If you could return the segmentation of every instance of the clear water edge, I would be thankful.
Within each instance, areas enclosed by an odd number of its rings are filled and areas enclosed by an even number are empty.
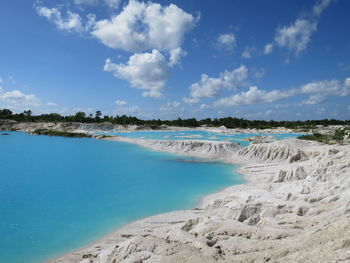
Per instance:
[[[201,200],[206,195],[221,191],[224,189],[233,185],[243,183],[243,176],[236,172],[238,166],[230,164],[211,162],[202,162],[200,158],[194,158],[180,155],[154,151],[143,147],[137,146],[133,144],[129,144],[132,148],[140,150],[141,147],[143,153],[151,153],[155,156],[150,156],[152,157],[167,156],[170,160],[178,162],[184,161],[189,164],[193,161],[201,161],[197,164],[211,164],[216,163],[219,167],[216,168],[214,172],[220,171],[220,166],[229,166],[230,180],[226,180],[222,185],[213,186],[212,182],[210,182],[210,189],[206,188],[190,198],[186,200],[181,200],[182,203],[174,206],[170,205],[166,205],[167,209],[162,208],[160,211],[156,211],[137,216],[133,218],[124,219],[117,223],[114,221],[113,223],[109,222],[109,227],[95,231],[93,234],[78,241],[73,246],[67,247],[41,255],[38,255],[31,260],[27,258],[23,260],[14,259],[14,261],[5,261],[8,262],[32,262],[45,261],[67,253],[74,251],[93,243],[109,235],[121,227],[128,224],[133,221],[141,219],[156,214],[170,212],[170,211],[187,209],[195,207]],[[220,134],[214,138],[212,133],[193,131],[187,131],[183,132],[177,132],[177,134],[187,134],[191,136],[180,136],[179,139],[204,139],[225,140],[229,139],[229,141],[242,142],[241,139],[257,134],[241,135],[234,134],[233,138],[226,134]],[[169,137],[169,132],[166,132],[166,138],[162,134],[162,132],[153,131],[149,132],[142,132],[138,131],[138,132],[123,133],[124,136],[135,138],[141,138],[147,135],[146,139],[160,139],[160,137],[164,139],[168,138],[171,139],[176,139],[176,132]],[[276,138],[292,137],[299,136],[294,134],[278,134]],[[81,140],[86,141],[90,139],[74,139],[68,138],[68,140]],[[115,143],[121,145],[126,143],[107,142],[110,143]],[[244,142],[244,146],[248,145],[248,142]],[[218,182],[217,177],[213,182]],[[194,134],[198,138],[192,138]],[[67,138],[61,138],[59,139],[67,140]],[[115,207],[110,207],[110,209],[115,209]],[[12,135],[19,133],[11,133]],[[150,132],[152,136],[148,136]],[[211,174],[210,177],[214,177]]]
[[[168,212],[180,209],[186,209],[194,207],[202,196],[218,191],[233,184],[242,183],[241,178],[232,178],[235,174],[232,165],[229,165],[229,173],[231,178],[228,178],[226,173],[226,179],[230,179],[224,182],[224,183],[213,188],[212,184],[210,182],[210,189],[204,189],[205,191],[200,191],[189,199],[184,204],[182,199],[182,204],[173,206],[167,206],[167,209],[163,209],[149,213],[145,213],[143,216],[139,216],[122,221],[117,224],[114,222],[110,228],[106,228],[102,231],[98,231],[93,234],[90,238],[85,238],[83,242],[79,242],[74,246],[67,247],[58,250],[54,253],[48,253],[40,257],[38,256],[30,260],[30,257],[22,257],[22,259],[13,259],[13,261],[5,261],[8,262],[33,262],[44,261],[54,257],[63,253],[67,253],[67,251],[73,251],[83,246],[92,242],[96,241],[96,237],[102,237],[121,227],[123,225],[127,224],[131,221],[137,220],[141,218],[160,213]],[[165,161],[169,161],[168,157],[176,157],[176,162],[182,162],[178,159],[186,160],[185,165],[193,166],[192,162],[188,162],[188,160],[194,160],[199,158],[184,157],[180,155],[161,153],[145,149],[141,151],[149,152],[148,153],[152,152],[152,158],[160,155],[167,156]],[[199,162],[198,164],[203,165],[212,165],[212,162],[208,163]],[[132,145],[131,144],[132,148],[136,148],[139,152],[141,147]],[[69,140],[85,140],[85,144],[88,139],[67,139]],[[56,138],[59,140],[68,140],[65,138]],[[16,248],[16,252],[19,252],[20,249]],[[217,172],[217,167],[213,171]],[[217,165],[222,166],[222,164],[214,164]],[[106,142],[110,144],[114,142],[112,142]],[[116,143],[119,144],[125,144],[123,143]],[[28,135],[22,135],[25,136],[30,136]],[[14,134],[12,132],[12,137]],[[217,181],[218,177],[217,179],[213,181]],[[2,243],[2,248],[4,248]]]

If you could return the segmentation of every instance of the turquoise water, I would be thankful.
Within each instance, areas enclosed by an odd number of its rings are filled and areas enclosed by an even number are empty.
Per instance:
[[[39,262],[84,245],[95,240],[125,223],[147,216],[163,212],[194,207],[201,195],[209,194],[229,185],[242,183],[242,179],[235,173],[233,165],[207,162],[197,159],[152,151],[130,144],[89,139],[79,139],[29,135],[12,131],[9,136],[0,136],[0,262],[12,263],[27,262]]]
[[[245,147],[249,145],[249,142],[241,140],[253,136],[259,135],[268,136],[273,136],[277,139],[295,138],[301,135],[299,134],[224,134],[206,131],[180,131],[176,132],[172,131],[137,131],[133,132],[128,132],[108,133],[106,134],[112,135],[125,136],[123,137],[136,138],[150,139],[159,140],[191,140],[195,139],[202,140],[230,141],[238,143]]]

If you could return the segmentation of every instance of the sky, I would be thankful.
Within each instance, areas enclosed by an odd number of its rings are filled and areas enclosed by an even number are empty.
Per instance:
[[[0,0],[0,108],[8,108],[15,112],[31,109],[34,114],[48,113],[73,114],[78,111],[94,114],[99,109],[103,115],[132,115],[143,119],[208,118],[234,117],[250,119],[279,120],[298,120],[332,118],[339,119],[350,119],[350,0],[219,0],[155,0],[149,1],[125,0]]]

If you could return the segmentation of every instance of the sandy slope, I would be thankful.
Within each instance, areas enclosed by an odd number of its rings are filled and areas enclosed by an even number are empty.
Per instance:
[[[175,150],[198,156],[215,148],[211,157],[216,157],[218,149],[224,149],[220,157],[225,156],[226,161],[243,164],[239,171],[246,176],[248,183],[227,188],[220,192],[205,197],[196,209],[157,215],[131,223],[108,236],[85,248],[54,260],[51,262],[82,262],[86,263],[119,262],[282,262],[350,262],[350,146],[330,146],[290,139],[271,143],[252,144],[247,149],[208,141],[197,148],[198,141],[188,141],[184,148],[173,143],[139,141],[135,143],[151,148],[171,151]]]
[[[160,151],[192,156],[197,157],[218,158],[223,157],[227,157],[231,156],[242,148],[238,143],[222,141],[195,140],[157,140],[137,139],[133,139],[125,137],[117,136],[102,138],[106,140],[132,143],[155,150]],[[97,136],[96,138],[100,138],[102,137]]]
[[[130,125],[120,125],[112,124],[107,122],[97,123],[89,123],[67,122],[19,122],[11,120],[0,120],[0,130],[10,130],[12,129],[29,132],[33,131],[37,129],[48,129],[60,131],[75,132],[92,132],[96,131],[101,132],[122,132],[143,131],[152,130],[151,128],[146,126]],[[285,134],[292,133],[305,133],[305,131],[288,129],[281,127],[282,128],[266,129],[261,130],[259,129],[228,129],[224,126],[219,127],[215,128],[211,127],[200,127],[194,128],[182,127],[178,127],[162,125],[159,130],[170,131],[193,131],[193,130],[214,132],[228,134],[277,134],[281,133]]]

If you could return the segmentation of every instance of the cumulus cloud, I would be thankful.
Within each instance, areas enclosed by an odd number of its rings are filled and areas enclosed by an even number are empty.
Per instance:
[[[201,110],[207,110],[212,108],[212,107],[206,104],[201,104],[200,109]]]
[[[129,81],[132,87],[145,90],[142,95],[152,97],[161,97],[166,84],[169,68],[179,64],[182,57],[188,55],[181,47],[185,34],[194,28],[199,18],[187,13],[175,5],[171,4],[167,6],[163,6],[157,3],[147,2],[140,2],[136,0],[130,0],[123,10],[117,14],[112,15],[110,19],[96,20],[96,15],[90,13],[83,19],[79,14],[74,13],[69,10],[64,14],[62,10],[63,6],[59,6],[52,8],[41,6],[41,2],[37,2],[35,6],[36,12],[41,16],[45,17],[56,25],[58,29],[69,31],[75,31],[81,33],[88,33],[99,40],[104,44],[109,47],[131,52],[143,52],[151,50],[151,53],[137,53],[131,56],[126,64],[116,64],[112,63],[111,59],[107,59],[104,67],[105,71],[113,72],[116,77]],[[94,5],[103,2],[110,7],[116,7],[120,4],[120,0],[74,0],[75,4],[82,5]],[[162,51],[165,55],[161,54]]]
[[[329,5],[333,0],[319,0],[312,8],[312,12],[302,17],[298,17],[294,22],[287,26],[281,26],[277,28],[274,39],[274,43],[270,43],[266,45],[264,50],[264,54],[268,54],[272,52],[273,45],[275,45],[281,48],[285,48],[297,55],[301,52],[306,49],[311,40],[312,35],[317,29],[318,19],[321,14]]]
[[[303,85],[299,88],[300,93],[305,94],[316,93],[328,95],[346,96],[350,94],[350,78],[346,78],[343,84],[341,83],[337,80],[328,80],[315,82],[311,82],[307,84]]]
[[[49,102],[45,105],[53,107],[58,106],[56,103],[52,102]]]
[[[164,7],[159,4],[150,2],[145,3],[134,0],[130,0],[129,2],[119,14],[115,15],[108,19],[97,21],[92,34],[95,37],[108,47],[120,49],[131,52],[138,52],[152,49],[165,50],[169,51],[180,47],[187,32],[191,31],[196,24],[197,20],[195,17],[173,4]]]
[[[114,114],[121,115],[131,115],[135,116],[136,115],[140,115],[141,113],[141,109],[137,106],[133,106],[125,107],[121,106],[114,110]]]
[[[254,47],[246,47],[242,54],[241,53],[241,57],[246,59],[250,59],[256,51],[256,48]]]
[[[115,103],[117,105],[122,106],[127,104],[127,102],[122,100],[116,100]]]
[[[176,101],[171,101],[173,102],[168,102],[167,104],[160,107],[160,111],[163,112],[169,112],[177,110],[177,109],[181,104],[180,102]]]
[[[58,29],[63,30],[71,31],[75,31],[80,33],[84,31],[85,29],[83,25],[82,19],[79,14],[72,12],[69,9],[64,17],[61,12],[59,8],[50,8],[43,6],[36,6],[36,11],[39,15],[44,17],[55,24]]]
[[[84,4],[85,5],[95,5],[100,1],[98,0],[74,0],[74,3],[78,5]]]
[[[119,7],[121,0],[74,0],[74,3],[78,5],[89,5],[91,6],[96,5],[102,2],[102,3],[106,4],[109,8],[113,8],[115,9],[119,8]]]
[[[281,47],[285,47],[289,50],[293,52],[297,55],[306,48],[311,39],[311,34],[317,30],[317,21],[312,21],[305,19],[297,19],[293,24],[279,28],[276,32],[275,39],[274,39],[277,46]]]
[[[18,90],[6,91],[2,88],[0,88],[0,103],[13,106],[16,107],[21,106],[36,107],[41,105],[40,100],[33,94],[25,94]]]
[[[341,83],[337,80],[329,80],[325,81],[313,82],[306,84],[297,89],[295,93],[306,94],[311,94],[308,99],[301,102],[303,104],[318,104],[326,100],[327,96],[339,96],[343,97],[350,94],[350,78],[344,79],[344,83]]]
[[[121,2],[121,0],[104,0],[105,4],[110,8],[114,8],[115,9],[119,8],[119,6]]]
[[[109,59],[105,60],[104,70],[113,73],[117,77],[129,81],[132,87],[139,89],[144,90],[143,96],[148,97],[158,98],[162,97],[162,92],[165,88],[168,75],[168,65],[165,57],[157,50],[154,50],[150,53],[137,53],[131,56],[126,64],[115,64]]]
[[[264,50],[264,54],[266,55],[272,53],[273,49],[273,44],[271,43],[269,43],[265,45]]]
[[[200,81],[191,85],[190,90],[191,98],[184,98],[183,100],[188,103],[192,104],[198,102],[200,98],[210,98],[218,96],[224,89],[232,90],[236,89],[243,85],[246,80],[248,76],[248,69],[242,64],[240,67],[231,71],[226,71],[220,74],[218,78],[212,78],[205,74],[202,74]]]
[[[224,34],[220,34],[217,39],[216,42],[216,44],[218,48],[222,48],[226,49],[231,50],[236,46],[236,38],[234,34],[232,33],[226,33]]]
[[[262,68],[258,69],[253,69],[253,76],[257,79],[261,79],[266,73],[266,72],[265,68]]]
[[[301,104],[318,104],[324,101],[327,97],[332,96],[340,96],[342,97],[350,95],[350,78],[346,78],[343,83],[342,83],[337,80],[328,80],[308,83],[297,88],[293,88],[288,90],[273,90],[269,91],[265,90],[262,90],[257,87],[251,87],[246,91],[224,98],[214,102],[214,106],[230,107],[234,106],[261,103],[270,103],[294,96],[299,95],[309,95],[308,99],[301,102]]]
[[[229,97],[220,99],[214,103],[214,106],[232,107],[233,106],[253,104],[260,103],[273,102],[290,96],[288,90],[287,92],[283,92],[278,90],[267,91],[258,89],[259,88],[255,86],[248,88],[248,91],[239,93]]]
[[[322,1],[318,1],[318,3],[316,3],[313,7],[313,15],[318,16],[320,16],[322,12],[326,9],[333,0],[320,0]]]
[[[187,52],[183,51],[181,48],[178,48],[170,50],[169,64],[170,66],[174,66],[174,65],[178,64],[181,58],[187,55]]]
[[[309,96],[310,97],[306,100],[302,101],[301,105],[302,104],[310,104],[308,105],[318,104],[322,102],[326,99],[326,95],[322,94],[316,94]]]
[[[181,99],[183,100],[182,101],[188,104],[194,104],[199,102],[201,100],[198,98],[191,98],[185,97]]]

